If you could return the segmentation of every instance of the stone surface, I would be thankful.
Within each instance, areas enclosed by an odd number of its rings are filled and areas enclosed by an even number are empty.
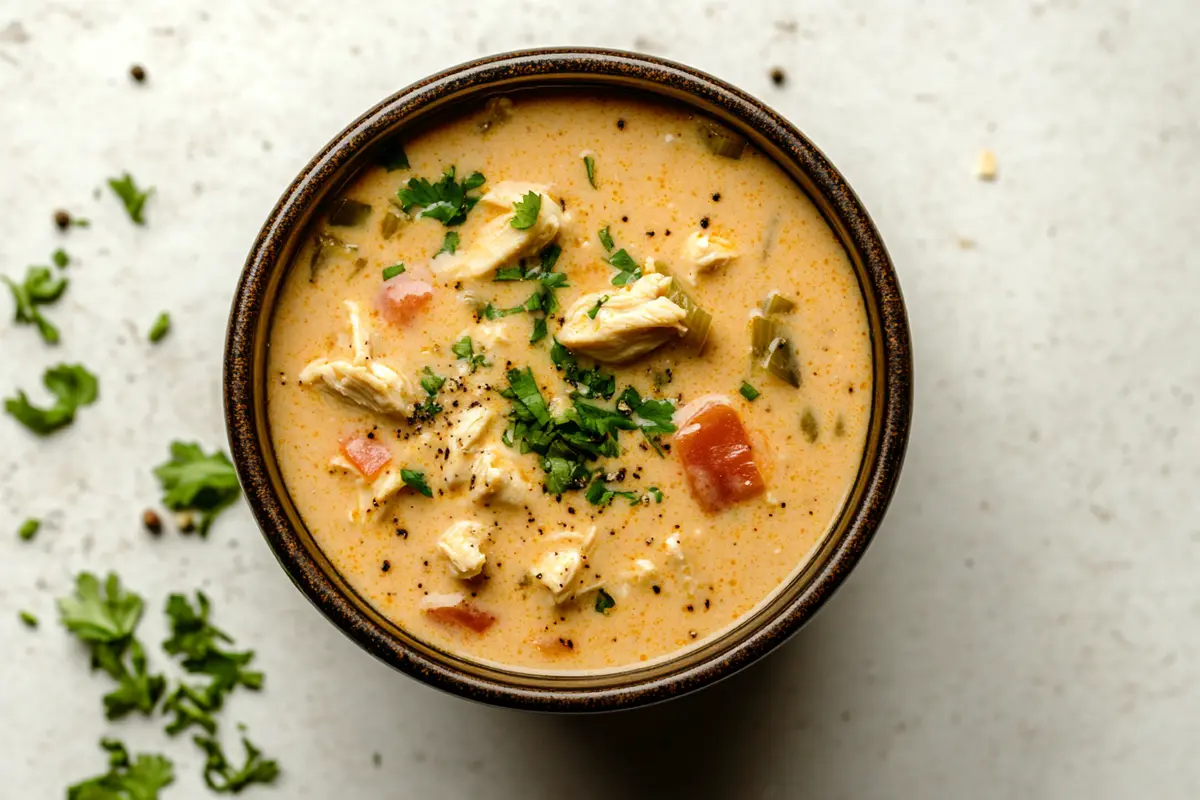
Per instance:
[[[98,736],[114,731],[139,748],[159,748],[158,723],[103,724],[98,700],[104,683],[53,621],[53,598],[67,591],[74,570],[115,568],[150,599],[147,639],[161,639],[160,601],[169,590],[203,586],[232,634],[256,647],[269,679],[265,694],[235,696],[228,711],[287,771],[275,797],[717,797],[926,798],[1193,797],[1200,793],[1200,523],[1195,512],[1200,453],[1198,344],[1200,99],[1195,82],[1200,19],[1186,0],[895,4],[886,2],[481,2],[336,4],[325,2],[0,2],[0,272],[14,275],[62,244],[77,260],[68,294],[52,314],[64,331],[59,349],[44,348],[29,329],[0,325],[0,393],[35,387],[46,364],[77,360],[100,372],[103,398],[62,435],[40,442],[0,418],[0,758],[6,797],[60,797],[67,782],[101,771]],[[657,708],[602,718],[550,718],[478,707],[420,686],[373,661],[324,621],[286,581],[241,505],[223,517],[208,540],[145,536],[139,516],[158,494],[150,472],[175,436],[223,445],[219,379],[224,320],[243,256],[278,193],[312,153],[369,104],[429,72],[491,51],[562,42],[638,49],[697,65],[768,100],[809,134],[847,175],[885,234],[909,300],[917,357],[916,414],[906,473],[882,534],[855,575],[812,625],[770,660],[704,693]],[[145,229],[132,227],[110,195],[92,193],[121,169],[156,187]],[[169,743],[181,774],[169,798],[207,798],[190,743]],[[58,206],[91,218],[93,227],[59,236],[50,219]],[[143,336],[161,308],[175,316],[172,334],[155,348]],[[14,529],[27,514],[48,520],[35,543],[18,543]],[[975,178],[979,150],[996,152],[998,180]],[[29,632],[15,618],[20,607],[40,614],[43,628]],[[127,77],[133,62],[146,65],[144,86]]]

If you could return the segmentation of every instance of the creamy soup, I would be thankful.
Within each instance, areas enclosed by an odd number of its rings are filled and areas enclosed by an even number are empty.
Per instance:
[[[771,160],[728,131],[678,106],[613,95],[532,94],[494,99],[474,112],[413,133],[352,180],[317,221],[281,288],[270,339],[269,423],[276,456],[291,497],[318,544],[351,586],[384,615],[419,639],[460,656],[532,671],[599,670],[635,666],[699,645],[749,614],[803,565],[836,520],[857,476],[869,422],[872,366],[866,315],[856,275],[837,239],[805,194]]]

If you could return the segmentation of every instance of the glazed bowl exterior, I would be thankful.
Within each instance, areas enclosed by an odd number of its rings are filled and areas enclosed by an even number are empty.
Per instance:
[[[367,651],[396,668],[431,685],[471,699],[504,706],[547,711],[597,711],[638,706],[674,697],[707,686],[760,659],[800,629],[846,579],[877,531],[898,480],[910,427],[912,359],[907,317],[896,275],[875,225],[840,173],[803,134],[766,105],[724,82],[680,64],[634,53],[589,49],[540,49],[498,55],[459,65],[407,87],[364,113],[317,154],[281,196],[251,249],[234,298],[227,335],[224,371],[225,410],[232,455],[245,493],[261,531],[293,582],[332,622]],[[617,90],[668,100],[691,108],[739,132],[770,157],[805,190],[840,239],[856,271],[865,302],[872,339],[874,385],[871,420],[862,465],[840,517],[805,567],[754,613],[711,642],[654,664],[598,674],[535,674],[476,663],[418,640],[377,612],[337,573],[304,525],[281,478],[272,448],[266,410],[266,368],[273,306],[283,278],[313,216],[391,136],[459,109],[480,106],[489,95],[528,89]]]

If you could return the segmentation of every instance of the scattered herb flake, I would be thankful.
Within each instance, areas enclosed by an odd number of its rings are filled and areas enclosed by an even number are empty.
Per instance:
[[[388,172],[407,169],[410,168],[409,160],[402,142],[396,140],[384,146],[380,152],[379,164]]]
[[[20,610],[18,613],[19,620],[27,627],[35,630],[39,624],[38,618],[31,612],[24,610]]]
[[[819,435],[818,424],[816,419],[811,409],[806,409],[801,418],[800,427],[805,438],[810,444],[815,443]]]
[[[514,213],[510,223],[513,228],[520,230],[525,230],[533,226],[540,212],[542,200],[539,193],[531,190],[525,194],[523,198],[513,204]]]
[[[199,529],[201,536],[206,535],[213,521],[221,511],[234,503],[241,492],[236,473],[227,456],[218,450],[206,456],[199,444],[176,441],[170,444],[170,459],[153,470],[164,492],[162,503],[173,511],[198,512],[200,516]]]
[[[441,389],[445,383],[446,378],[438,375],[433,372],[430,367],[426,366],[423,370],[422,376],[419,383],[429,396],[436,395]]]
[[[529,342],[532,344],[536,343],[548,335],[548,330],[545,316],[535,318]]]
[[[599,312],[602,305],[610,299],[608,295],[604,295],[598,299],[594,305],[587,312],[587,316],[593,320]]]
[[[29,266],[22,283],[17,283],[6,276],[0,276],[10,289],[15,305],[14,321],[19,324],[31,324],[36,326],[43,340],[48,344],[58,344],[60,337],[59,330],[41,314],[39,306],[51,304],[59,299],[67,287],[67,280],[62,277],[56,277],[47,266]]]
[[[597,592],[594,607],[596,612],[607,615],[609,610],[616,606],[614,598],[610,595],[601,587]]]
[[[57,400],[50,408],[40,408],[31,404],[24,392],[19,390],[16,397],[5,399],[5,411],[35,434],[46,436],[72,423],[78,407],[93,404],[98,397],[98,383],[95,376],[80,365],[61,364],[47,369],[43,376],[43,385]]]
[[[664,498],[663,492],[657,487],[651,486],[646,491],[654,498],[655,502],[661,504]]]
[[[171,320],[170,315],[166,312],[161,312],[155,320],[148,333],[148,338],[151,343],[156,343],[160,341],[169,333],[171,326]]]
[[[464,360],[468,362],[472,374],[481,366],[487,366],[486,357],[482,354],[475,354],[472,340],[470,336],[464,336],[452,344],[451,350],[459,360]]]
[[[18,530],[18,536],[23,541],[30,541],[34,539],[40,529],[41,523],[39,519],[33,518],[29,518],[24,521]]]
[[[130,218],[135,224],[141,225],[145,224],[143,212],[147,200],[154,190],[150,187],[144,191],[138,189],[134,180],[127,171],[119,178],[108,179],[108,185],[123,203]]]
[[[747,382],[744,381],[739,389],[739,393],[748,401],[753,401],[760,396],[760,392]]]
[[[460,244],[460,235],[454,231],[446,231],[441,248],[435,255],[439,255],[442,253],[455,254]]]
[[[253,784],[273,784],[280,774],[280,769],[276,760],[263,758],[260,750],[256,747],[243,735],[242,742],[245,753],[245,762],[241,767],[237,768],[230,764],[219,743],[214,736],[195,736],[194,741],[204,752],[206,756],[203,775],[206,785],[214,792],[220,794],[240,794],[244,789]]]
[[[623,286],[636,281],[642,277],[642,268],[623,248],[613,253],[605,261],[618,270],[618,275],[612,279],[612,285]]]
[[[591,398],[598,397],[605,399],[611,398],[615,392],[616,386],[615,375],[605,372],[598,366],[588,369],[582,369],[574,355],[556,339],[551,347],[551,359],[556,368],[564,373],[564,379],[575,387],[577,392],[582,396]]]
[[[425,472],[405,468],[401,470],[401,477],[405,485],[413,489],[423,495],[431,498],[433,495],[432,490],[426,482]]]
[[[485,177],[479,172],[473,173],[461,182],[457,182],[455,167],[451,166],[443,174],[442,178],[435,184],[424,178],[413,178],[408,181],[407,188],[399,189],[398,198],[402,209],[406,214],[416,207],[423,207],[420,216],[439,220],[449,228],[465,222],[466,216],[479,200],[480,195],[472,191],[485,184]]]
[[[138,754],[132,761],[124,745],[116,740],[106,738],[101,740],[101,746],[109,755],[109,769],[107,773],[70,786],[67,791],[67,800],[158,800],[160,790],[173,783],[174,778],[173,762],[163,755]]]
[[[595,177],[595,160],[593,156],[588,155],[583,158],[589,183],[593,188],[597,188]]]
[[[52,260],[55,265],[60,268],[66,268],[70,263],[70,258],[63,248],[57,248],[52,255]]]
[[[209,622],[210,604],[206,595],[198,590],[194,607],[183,594],[169,595],[164,611],[170,625],[170,635],[162,644],[164,651],[170,655],[183,657],[181,665],[188,673],[208,676],[212,680],[207,690],[211,694],[226,694],[238,686],[257,691],[262,687],[264,680],[263,673],[245,668],[254,659],[254,651],[238,651],[226,649],[221,645],[234,643],[229,635]]]
[[[608,226],[601,228],[598,235],[601,243],[607,252],[611,253],[615,245]]]
[[[629,501],[631,505],[639,503],[641,499],[636,492],[614,490],[607,487],[603,480],[598,478],[588,487],[584,496],[591,505],[603,506],[609,505],[617,496],[622,497]]]
[[[402,263],[397,263],[397,264],[384,268],[382,272],[382,277],[385,282],[405,272],[407,267]]]

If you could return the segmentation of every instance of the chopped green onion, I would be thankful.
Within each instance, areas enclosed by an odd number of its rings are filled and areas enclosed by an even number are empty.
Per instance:
[[[57,248],[52,255],[53,263],[60,268],[64,268],[68,266],[70,262],[70,259],[67,253],[61,248]]]
[[[23,541],[31,541],[36,535],[40,528],[41,522],[35,518],[29,518],[23,522],[18,531],[19,538]]]
[[[749,401],[753,401],[760,396],[760,392],[748,382],[743,382],[739,390],[740,394]]]
[[[599,298],[592,308],[588,310],[587,315],[590,319],[595,319],[602,305],[610,299],[608,295],[604,295],[600,298]]]
[[[27,627],[32,629],[38,627],[39,621],[37,617],[29,611],[21,610],[18,614],[20,621]]]
[[[594,188],[598,188],[595,179],[595,160],[593,156],[589,155],[583,157],[583,159],[589,183]]]
[[[171,320],[168,312],[163,312],[158,315],[150,329],[148,334],[148,338],[151,343],[156,343],[163,339],[169,331],[171,326]]]
[[[406,268],[403,263],[398,263],[384,269],[382,272],[382,277],[385,282],[405,272]]]
[[[600,230],[598,235],[601,243],[604,247],[606,251],[611,253],[614,247],[614,241],[612,238],[609,227],[607,226]]]

